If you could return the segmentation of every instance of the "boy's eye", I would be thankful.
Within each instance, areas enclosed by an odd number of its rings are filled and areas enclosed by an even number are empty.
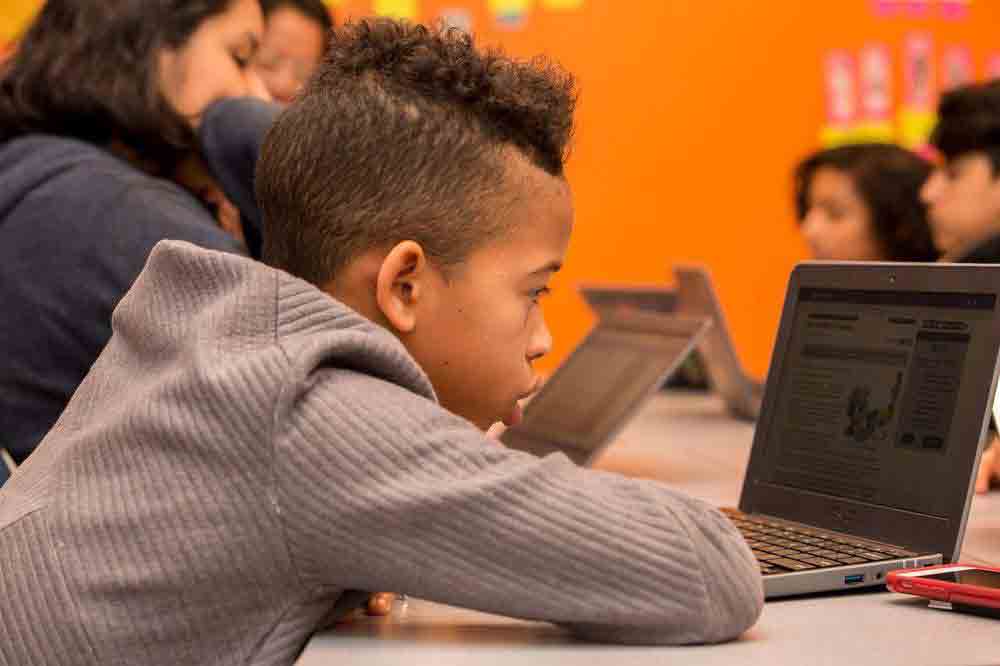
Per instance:
[[[243,43],[231,49],[230,54],[233,60],[241,70],[247,68],[254,59],[258,49],[256,43],[251,42],[249,43]]]
[[[541,298],[551,293],[551,289],[548,287],[544,287],[539,289],[533,290],[531,293],[531,299],[533,303],[538,303]]]

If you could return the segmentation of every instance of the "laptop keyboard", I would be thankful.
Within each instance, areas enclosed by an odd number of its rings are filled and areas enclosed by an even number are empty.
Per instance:
[[[915,553],[891,546],[844,535],[839,533],[774,519],[748,515],[734,509],[722,510],[743,535],[756,558],[763,575],[775,574],[898,559],[908,557],[917,557]]]

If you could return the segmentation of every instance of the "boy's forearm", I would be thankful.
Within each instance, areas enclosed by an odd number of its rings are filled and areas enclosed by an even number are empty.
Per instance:
[[[443,603],[521,618],[554,622],[592,640],[656,644],[723,641],[735,637],[755,622],[762,606],[762,586],[757,566],[746,544],[729,521],[712,507],[657,484],[576,467],[561,455],[542,459],[496,446],[463,421],[426,402],[368,378],[362,391],[341,380],[335,400],[319,391],[297,403],[318,417],[290,431],[276,453],[283,467],[281,514],[301,577],[309,584],[368,590],[389,590]],[[378,410],[378,423],[354,418],[335,421],[319,416],[331,413],[367,414],[369,399],[395,408]],[[398,435],[404,428],[416,435],[404,441]],[[401,423],[387,422],[397,414]]]

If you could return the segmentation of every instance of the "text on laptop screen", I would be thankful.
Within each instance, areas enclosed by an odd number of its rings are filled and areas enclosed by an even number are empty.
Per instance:
[[[949,437],[963,379],[974,361],[968,351],[971,341],[989,329],[996,295],[801,288],[779,386],[775,414],[766,451],[766,483],[939,516],[945,514],[945,495],[934,483],[949,473]]]

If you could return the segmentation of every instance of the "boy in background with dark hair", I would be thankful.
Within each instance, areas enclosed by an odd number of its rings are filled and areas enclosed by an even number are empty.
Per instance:
[[[949,259],[969,263],[979,262],[1000,263],[1000,81],[963,86],[944,95],[939,103],[937,123],[930,141],[943,160],[924,184],[921,197],[929,207],[929,216],[937,246]]]
[[[921,197],[929,206],[928,214],[936,245],[945,254],[944,259],[964,263],[1000,263],[1000,80],[970,85],[953,90],[942,97],[938,110],[939,119],[930,140],[944,161],[931,175],[922,188]],[[997,437],[995,433],[989,447],[983,454],[976,482],[976,492],[986,492],[993,481],[1000,480],[1000,457]]]
[[[114,316],[115,335],[61,419],[36,452],[0,492],[0,557],[19,565],[0,568],[0,615],[7,635],[0,652],[10,663],[291,664],[311,634],[355,598],[348,590],[386,590],[506,615],[554,622],[589,640],[652,644],[725,641],[752,625],[762,608],[762,586],[753,555],[729,522],[713,508],[660,485],[576,467],[560,454],[540,459],[499,446],[481,433],[495,421],[517,422],[520,400],[538,387],[533,362],[549,351],[550,339],[538,302],[566,253],[574,214],[562,165],[572,127],[573,81],[557,67],[476,52],[469,37],[381,19],[340,28],[318,76],[270,131],[256,177],[265,223],[265,260],[284,270],[181,243],[162,242]]]

